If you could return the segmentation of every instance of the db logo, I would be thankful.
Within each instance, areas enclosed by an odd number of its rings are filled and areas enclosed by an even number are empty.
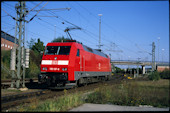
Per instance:
[[[58,61],[52,61],[52,64],[57,65],[58,63]]]

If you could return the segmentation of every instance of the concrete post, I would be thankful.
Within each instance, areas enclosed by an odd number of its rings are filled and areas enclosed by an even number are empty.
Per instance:
[[[142,73],[144,76],[145,72],[145,65],[142,65]]]

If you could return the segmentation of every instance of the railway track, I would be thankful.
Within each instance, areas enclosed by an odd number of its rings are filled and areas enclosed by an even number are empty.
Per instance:
[[[36,98],[34,97],[39,96],[45,94],[47,94],[45,93],[49,90],[43,90],[41,91],[31,92],[19,94],[7,96],[2,96],[1,99],[1,109],[5,109],[18,105],[28,102],[30,101],[27,99],[32,98]]]
[[[12,108],[25,103],[30,103],[34,101],[36,101],[36,99],[41,100],[43,100],[56,97],[57,98],[63,95],[64,95],[64,91],[62,90],[54,90],[42,89],[44,90],[34,92],[24,93],[16,95],[6,96],[1,97],[1,110],[4,111],[9,110],[7,109]],[[97,83],[89,84],[86,86],[85,86],[74,88],[68,90],[66,91],[70,94],[71,93],[75,93],[75,91],[87,91],[92,90],[99,87],[103,86],[103,84],[115,84],[119,83],[126,78],[124,78],[124,77],[120,75],[121,76],[113,76],[110,81],[99,82]]]
[[[10,87],[12,81],[9,79],[5,80],[1,80],[1,89],[6,89]],[[36,82],[38,82],[38,79],[34,78],[35,79],[25,79],[25,83]],[[21,80],[21,82],[22,82],[22,81]]]

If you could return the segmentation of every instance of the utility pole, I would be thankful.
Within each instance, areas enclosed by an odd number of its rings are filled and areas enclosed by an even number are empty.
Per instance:
[[[158,63],[159,61],[159,43],[160,37],[156,38],[158,39]]]
[[[54,25],[55,29],[54,34],[54,40],[56,37],[56,25]]]
[[[11,52],[11,62],[10,69],[12,72],[12,77],[11,88],[17,87],[16,88],[18,89],[22,87],[25,88],[25,45],[24,47],[25,39],[25,16],[26,14],[25,1],[19,1],[18,4],[17,3],[15,7],[16,11],[16,16],[15,21],[16,19],[15,34],[15,41],[14,46]],[[16,74],[15,72],[15,68],[17,67]],[[18,46],[17,48],[16,44],[17,42]],[[17,40],[17,36],[18,38],[18,43]],[[16,50],[17,52],[17,57],[16,54]],[[22,80],[24,81],[21,81]]]
[[[155,43],[153,41],[152,46],[152,72],[155,71]]]
[[[137,78],[139,75],[139,59],[140,59],[142,58],[138,58],[137,65]]]
[[[21,60],[25,60],[23,56],[22,58],[24,59],[21,59],[21,54],[25,54],[23,53],[25,52],[21,53],[22,52],[22,48],[23,48],[24,50],[25,49],[23,44],[23,46],[21,49],[21,47],[22,41],[26,40],[23,38],[25,38],[24,34],[25,36],[25,17],[22,17],[26,14],[25,11],[26,13],[25,9],[26,11],[25,6],[25,1],[19,1],[18,5],[16,5],[17,13],[18,16],[19,14],[19,18],[17,20],[17,25],[19,26],[17,26],[19,29],[20,30],[16,32],[19,33],[18,47],[17,60],[17,75],[16,88],[20,88],[21,86],[21,76],[22,76],[21,71],[23,71],[22,74],[23,73],[25,73],[25,68],[23,65],[21,68]]]
[[[111,42],[110,48],[108,49],[106,49],[106,51],[117,52],[121,52],[122,53],[124,51],[120,50],[118,50],[114,49],[118,46],[116,44]]]
[[[102,14],[98,14],[99,18],[100,16],[99,23],[99,46],[98,44],[99,48],[100,49],[102,45],[101,44],[101,18]]]
[[[164,51],[166,49],[162,49],[162,63],[163,65],[163,61]]]

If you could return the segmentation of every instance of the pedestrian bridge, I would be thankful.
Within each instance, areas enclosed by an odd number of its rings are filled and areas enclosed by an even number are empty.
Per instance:
[[[115,65],[135,65],[148,66],[152,66],[152,61],[133,61],[127,60],[129,61],[121,60],[111,60],[111,63]],[[155,65],[164,64],[164,65],[168,65],[170,63],[168,62],[155,62]]]
[[[152,61],[133,61],[127,60],[129,61],[121,60],[116,60],[118,61],[114,60],[111,60],[111,63],[114,65],[141,65],[142,67],[142,71],[144,75],[145,73],[145,66],[152,66]],[[162,64],[163,65],[169,65],[169,62],[155,62],[155,66],[154,64],[155,68],[153,69],[156,69],[156,65]]]
[[[141,65],[146,66],[146,65],[151,66],[152,64],[152,62],[148,61],[149,62],[143,61],[115,61],[111,60],[111,64],[112,63],[115,65],[139,65],[143,66]]]

